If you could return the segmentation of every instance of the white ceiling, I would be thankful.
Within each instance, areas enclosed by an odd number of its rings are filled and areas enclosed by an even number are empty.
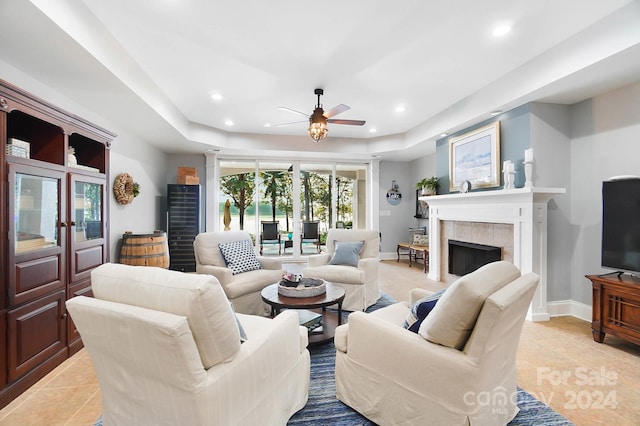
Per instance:
[[[486,119],[492,110],[506,110],[531,101],[574,103],[611,89],[640,80],[640,3],[632,0],[482,0],[435,1],[407,0],[400,2],[369,0],[309,2],[293,1],[135,0],[3,0],[0,4],[0,59],[102,115],[105,119],[171,152],[200,152],[219,148],[223,154],[358,158],[381,155],[383,159],[410,159],[433,151],[438,136]],[[335,118],[367,120],[364,127],[329,124],[329,138],[317,145],[306,136],[307,124],[304,117],[277,108],[282,106],[310,114],[316,102],[314,88],[326,90],[321,102],[326,110],[342,102],[352,108]],[[513,30],[501,39],[491,36],[494,26],[508,22]],[[209,95],[218,92],[225,98],[215,102]],[[273,125],[295,121],[303,122],[281,128]],[[406,107],[402,114],[394,110],[399,105]]]

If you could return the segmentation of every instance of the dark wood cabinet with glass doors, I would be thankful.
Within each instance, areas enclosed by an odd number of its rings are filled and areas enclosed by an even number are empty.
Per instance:
[[[8,237],[0,247],[1,276],[2,290],[0,297],[0,328],[3,334],[0,345],[0,407],[4,406],[71,355],[82,347],[80,337],[65,310],[65,300],[80,294],[90,294],[90,270],[109,260],[108,215],[108,190],[109,146],[115,135],[54,106],[0,79],[0,171],[3,177],[0,183],[0,234]]]

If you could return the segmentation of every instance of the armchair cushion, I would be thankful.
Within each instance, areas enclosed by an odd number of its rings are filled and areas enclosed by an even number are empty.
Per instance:
[[[261,269],[261,265],[249,240],[241,240],[225,243],[219,243],[219,248],[222,255],[228,268],[232,270],[232,274],[234,275],[250,271]]]
[[[511,263],[504,261],[487,264],[473,272],[456,280],[444,293],[432,311],[422,323],[419,329],[419,334],[427,340],[455,349],[462,350],[467,341],[487,297],[521,275],[519,269]]]
[[[205,275],[190,275],[187,280],[184,273],[152,267],[134,266],[108,263],[100,266],[92,271],[91,276],[93,294],[98,299],[156,310],[186,317],[205,368],[233,359],[240,349],[240,333],[237,321],[230,304],[219,283],[214,277]]]
[[[354,242],[347,242],[335,241],[335,252],[329,263],[331,265],[344,265],[356,267],[358,266],[359,254],[364,245],[364,241]]]

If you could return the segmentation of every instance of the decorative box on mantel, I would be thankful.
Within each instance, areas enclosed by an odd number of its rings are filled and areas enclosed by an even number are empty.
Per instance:
[[[532,321],[546,321],[550,317],[547,306],[547,204],[553,197],[566,193],[566,188],[539,188],[532,187],[507,190],[483,191],[440,195],[418,198],[429,203],[429,231],[431,243],[430,249],[429,278],[440,282],[446,270],[443,260],[447,254],[443,253],[447,245],[444,234],[443,225],[445,221],[499,224],[512,224],[513,233],[513,262],[523,273],[534,272],[540,275],[540,282],[526,318]]]

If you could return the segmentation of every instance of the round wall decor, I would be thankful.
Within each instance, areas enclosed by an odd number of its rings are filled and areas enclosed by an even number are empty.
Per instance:
[[[133,198],[137,196],[139,192],[139,185],[133,181],[132,176],[127,173],[120,173],[115,177],[113,185],[113,192],[117,202],[124,205],[131,203],[133,200]]]
[[[399,186],[397,185],[395,180],[393,181],[392,182],[392,188],[387,192],[386,197],[387,202],[392,205],[399,205],[402,200],[402,195],[399,190]]]

